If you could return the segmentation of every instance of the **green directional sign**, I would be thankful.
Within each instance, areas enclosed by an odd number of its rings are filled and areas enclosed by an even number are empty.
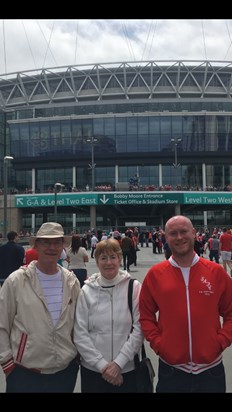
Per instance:
[[[104,193],[61,193],[57,194],[57,206],[72,206],[95,205],[126,205],[171,204],[178,204],[182,203],[182,194],[180,193],[147,192],[144,193],[140,192],[106,192]],[[15,195],[15,204],[17,208],[38,207],[53,207],[55,202],[55,198],[53,194],[40,194],[36,195]]]
[[[189,204],[194,205],[192,204],[200,205],[198,204],[205,205],[232,205],[232,192],[210,192],[212,193],[206,192],[200,192],[196,193],[186,192],[183,194],[184,198],[184,204]]]
[[[98,194],[92,193],[93,194],[80,193],[82,194],[70,193],[58,193],[57,196],[57,206],[69,206],[92,205],[98,205]],[[48,195],[44,194],[38,195],[16,195],[15,200],[15,205],[17,208],[36,207],[49,207],[54,206],[55,202],[55,196],[51,194]]]
[[[106,192],[108,193],[87,193],[61,193],[57,194],[57,206],[72,206],[95,205],[126,205],[171,204],[178,204],[182,203],[182,193],[169,193],[167,194],[159,192],[148,192],[144,193],[134,192],[116,192],[112,193]],[[17,208],[36,207],[54,207],[55,199],[53,194],[40,194],[38,195],[16,195],[15,202]]]
[[[123,192],[79,193],[74,193],[61,193],[57,194],[57,206],[69,206],[112,205],[157,205],[180,204],[213,205],[220,205],[232,204],[232,192],[186,192]],[[42,207],[54,207],[55,199],[54,194],[40,194],[36,195],[15,195],[15,205],[17,208]]]
[[[150,205],[169,204],[178,204],[182,203],[182,198],[183,198],[181,193],[174,193],[167,192],[169,193],[157,192],[136,192],[126,193],[120,192],[122,193],[115,193],[111,196],[113,196],[113,204],[116,205],[139,205],[139,204],[143,205],[147,205],[152,204]]]

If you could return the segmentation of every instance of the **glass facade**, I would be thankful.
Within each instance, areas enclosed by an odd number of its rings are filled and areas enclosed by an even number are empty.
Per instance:
[[[87,138],[93,136],[97,137],[97,142],[94,146],[95,174],[95,185],[109,184],[113,188],[116,181],[115,168],[118,164],[118,180],[125,183],[139,171],[140,182],[141,186],[152,185],[158,187],[162,185],[179,185],[190,188],[203,188],[202,169],[202,162],[196,165],[195,158],[200,153],[204,152],[211,155],[212,164],[209,159],[206,168],[206,186],[212,186],[221,189],[231,184],[231,165],[215,164],[215,156],[220,152],[232,151],[232,116],[224,115],[165,115],[160,113],[156,115],[140,115],[113,117],[108,116],[73,119],[32,119],[9,122],[10,144],[10,152],[14,159],[25,159],[24,169],[20,168],[10,180],[11,187],[22,191],[31,186],[31,162],[33,158],[36,169],[36,177],[35,192],[49,191],[56,181],[62,181],[68,191],[73,185],[72,166],[76,169],[75,186],[80,190],[91,184],[91,157],[92,145],[87,143]],[[187,163],[182,160],[178,168],[173,168],[174,156],[174,146],[172,142],[178,138],[177,152],[178,158],[183,158],[187,154],[191,154]],[[130,166],[122,165],[121,156],[126,160],[126,154],[133,155],[133,162]],[[56,161],[56,167],[49,166],[44,169],[40,163],[46,159]],[[98,159],[111,158],[111,165],[100,166]],[[70,159],[70,166],[60,167],[60,159]],[[161,163],[161,172],[158,171]]]
[[[80,158],[84,152],[91,152],[91,147],[85,143],[85,138],[95,136],[99,139],[99,143],[96,147],[96,152],[113,153],[161,152],[172,150],[171,138],[181,138],[180,151],[187,152],[215,152],[232,150],[232,116],[223,115],[169,116],[142,116],[134,115],[133,117],[129,116],[121,117],[91,119],[49,120],[31,121],[20,123],[10,123],[11,154],[16,158],[21,157],[55,156],[74,155]]]
[[[53,192],[55,182],[60,182],[65,186],[64,191],[84,191],[94,183],[95,191],[107,187],[114,191],[117,183],[127,183],[136,178],[138,183],[137,190],[225,190],[232,185],[232,112],[231,89],[232,67],[204,62],[188,67],[180,61],[166,66],[151,62],[139,64],[121,64],[117,67],[97,65],[93,68],[75,69],[57,73],[52,70],[30,76],[19,75],[12,81],[3,80],[0,84],[0,89],[5,111],[0,113],[0,189],[3,188],[3,158],[7,155],[13,156],[14,161],[9,163],[8,187],[14,193],[40,193]],[[77,225],[88,226],[90,221],[88,208],[81,208],[77,210],[60,210],[60,217],[66,227],[72,227],[75,212]],[[112,216],[117,218],[115,210],[108,209],[103,211],[97,210],[96,221],[103,226],[112,220]],[[53,218],[53,211],[36,210],[36,227],[44,220]],[[229,220],[230,212],[223,210],[215,213],[215,221],[221,222],[225,219]],[[31,214],[23,210],[23,226],[30,228]],[[195,210],[192,217],[196,224],[202,220],[202,210]],[[151,222],[156,219],[153,207],[154,217],[149,210],[140,211]],[[208,210],[209,218],[213,222],[213,212]],[[18,86],[19,77],[23,88]],[[96,143],[91,143],[91,139],[96,139]]]

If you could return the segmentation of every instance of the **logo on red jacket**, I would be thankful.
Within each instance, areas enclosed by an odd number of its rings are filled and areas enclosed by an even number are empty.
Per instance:
[[[210,282],[211,281],[208,281],[203,275],[200,280],[201,281],[203,285],[205,285],[207,289],[204,290],[200,290],[199,293],[209,296],[208,295],[215,293],[214,292],[212,289],[212,286]]]

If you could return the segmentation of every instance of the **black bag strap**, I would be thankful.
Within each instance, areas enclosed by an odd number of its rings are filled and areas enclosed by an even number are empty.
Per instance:
[[[131,330],[133,330],[133,311],[132,302],[133,288],[133,284],[135,279],[131,278],[130,278],[128,286],[128,305],[130,310],[132,321],[132,326]],[[146,357],[146,353],[144,344],[143,343],[141,348],[142,354],[142,358],[144,358]],[[138,355],[135,355],[135,364],[140,361],[139,360]]]
[[[133,316],[132,305],[132,301],[133,287],[134,279],[130,278],[129,280],[128,289],[128,304],[130,311],[132,319],[132,324],[133,322]]]

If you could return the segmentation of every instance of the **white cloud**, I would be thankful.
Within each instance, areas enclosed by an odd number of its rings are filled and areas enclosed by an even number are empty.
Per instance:
[[[46,67],[65,66],[75,64],[82,64],[108,62],[151,60],[205,60],[228,60],[232,59],[232,20],[202,20],[198,19],[194,20],[154,20],[40,20],[0,20],[0,70],[1,74]]]

